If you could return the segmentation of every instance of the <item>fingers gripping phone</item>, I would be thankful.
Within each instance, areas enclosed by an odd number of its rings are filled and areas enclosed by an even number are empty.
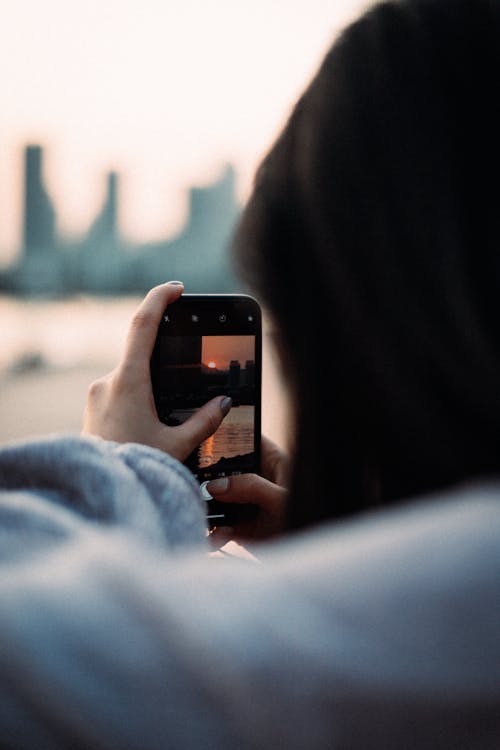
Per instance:
[[[257,508],[251,505],[218,502],[211,498],[206,488],[209,481],[216,478],[246,473],[258,473],[260,468],[261,402],[261,362],[262,334],[261,313],[258,303],[251,297],[244,295],[183,295],[166,310],[160,325],[151,361],[151,372],[155,404],[160,420],[170,426],[180,425],[206,402],[219,395],[231,396],[232,408],[215,433],[197,447],[185,462],[202,487],[202,494],[207,501],[207,518],[209,527],[238,525],[255,517]]]

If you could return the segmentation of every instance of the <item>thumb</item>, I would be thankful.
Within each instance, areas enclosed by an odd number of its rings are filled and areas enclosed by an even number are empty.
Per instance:
[[[243,475],[228,476],[211,480],[207,487],[208,492],[217,500],[224,502],[245,504],[250,503],[254,504],[265,510],[274,512],[283,507],[286,501],[287,492],[284,488],[277,485],[256,474],[241,474]]]
[[[185,422],[181,425],[175,428],[181,438],[187,456],[202,442],[213,434],[217,430],[224,418],[230,410],[232,405],[232,398],[225,396],[221,396],[211,400],[197,411]]]

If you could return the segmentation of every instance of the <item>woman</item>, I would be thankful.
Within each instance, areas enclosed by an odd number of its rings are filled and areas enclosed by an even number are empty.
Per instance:
[[[287,526],[293,528],[395,502],[468,479],[496,474],[500,469],[500,402],[496,393],[500,376],[500,334],[498,327],[497,195],[491,184],[498,173],[500,116],[492,95],[500,65],[499,18],[495,3],[485,2],[423,2],[382,4],[347,30],[327,56],[318,75],[298,103],[285,130],[262,165],[235,242],[241,272],[271,312],[278,327],[286,381],[292,391],[297,437]],[[94,431],[102,435],[106,424]]]
[[[152,289],[133,320],[123,361],[111,375],[91,388],[83,432],[100,437],[60,438],[5,448],[0,454],[2,548],[0,627],[1,638],[0,721],[3,741],[22,747],[78,747],[495,748],[500,738],[499,578],[500,574],[499,431],[496,195],[485,183],[498,164],[498,116],[492,98],[499,71],[500,11],[488,0],[386,2],[366,14],[337,41],[260,170],[236,240],[240,263],[277,321],[281,359],[295,419],[290,495],[277,485],[282,458],[266,446],[268,477],[233,477],[223,492],[212,484],[211,490],[226,501],[253,501],[262,508],[259,523],[250,532],[258,536],[333,521],[261,547],[262,566],[207,561],[202,510],[195,483],[179,462],[223,420],[222,401],[217,398],[181,427],[168,428],[157,421],[151,394],[149,359],[162,310],[183,292],[178,283]]]

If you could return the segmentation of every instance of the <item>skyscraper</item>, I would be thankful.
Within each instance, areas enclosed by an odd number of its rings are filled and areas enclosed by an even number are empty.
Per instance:
[[[29,145],[25,148],[24,157],[24,203],[23,226],[23,247],[25,255],[30,256],[53,250],[56,244],[55,225],[55,212],[51,201],[45,188],[43,177],[43,148],[38,145]]]
[[[228,377],[228,389],[238,389],[240,386],[240,378],[241,366],[239,360],[231,360],[230,363]]]
[[[102,207],[86,236],[80,259],[80,278],[83,285],[98,291],[106,292],[110,290],[117,291],[122,287],[127,271],[127,260],[119,234],[118,219],[119,185],[119,178],[116,172],[109,172],[106,178],[106,186],[105,195]]]
[[[106,186],[105,199],[102,208],[94,222],[89,232],[87,239],[90,243],[96,242],[107,244],[114,244],[118,238],[118,200],[119,180],[117,172],[108,172],[106,179]]]
[[[251,387],[255,386],[255,364],[254,360],[247,360],[245,366],[245,378],[244,383],[247,387]]]

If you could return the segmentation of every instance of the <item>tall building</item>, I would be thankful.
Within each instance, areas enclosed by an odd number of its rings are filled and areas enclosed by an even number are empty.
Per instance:
[[[80,282],[83,287],[103,292],[120,290],[127,272],[127,259],[124,254],[124,249],[119,235],[118,218],[119,188],[119,175],[115,172],[109,172],[106,178],[106,184],[105,195],[102,207],[85,238],[80,258],[80,266],[79,270]]]
[[[241,368],[239,360],[231,360],[229,368],[228,379],[228,389],[238,389],[240,386],[240,378]]]
[[[209,186],[189,188],[189,211],[187,223],[181,233],[174,239],[167,242],[161,242],[144,249],[140,256],[136,256],[134,277],[136,285],[140,279],[145,290],[164,278],[182,278],[192,292],[214,291],[219,292],[233,292],[242,288],[235,283],[228,257],[228,245],[238,214],[238,207],[235,191],[235,175],[232,166],[227,166],[218,180]]]
[[[112,171],[107,174],[106,179],[106,187],[104,203],[89,232],[86,240],[90,242],[109,243],[115,243],[118,238],[118,201],[119,179],[118,174]]]
[[[238,213],[238,208],[236,200],[235,173],[234,168],[230,165],[226,165],[219,179],[208,187],[192,187],[189,191],[189,227],[195,232],[199,230],[206,232],[208,228],[213,229],[218,239],[220,220],[232,222]]]
[[[23,225],[23,248],[26,256],[30,256],[53,250],[56,244],[55,221],[55,211],[44,185],[43,174],[43,148],[38,145],[29,145],[25,148],[24,157],[24,202]]]
[[[57,234],[56,212],[44,183],[44,151],[40,145],[27,145],[24,150],[24,183],[23,250],[19,258],[0,279],[4,288],[27,294],[56,294],[83,291],[110,293],[144,291],[165,278],[182,278],[191,292],[239,292],[241,287],[232,274],[228,253],[229,240],[238,215],[234,169],[228,165],[212,185],[191,188],[188,193],[189,213],[185,226],[175,238],[140,246],[126,241],[121,235],[119,225],[120,182],[117,172],[107,174],[102,206],[85,236],[77,239]]]
[[[255,386],[255,364],[254,360],[247,360],[245,365],[245,369],[244,374],[245,374],[244,383],[247,387],[251,387]]]

